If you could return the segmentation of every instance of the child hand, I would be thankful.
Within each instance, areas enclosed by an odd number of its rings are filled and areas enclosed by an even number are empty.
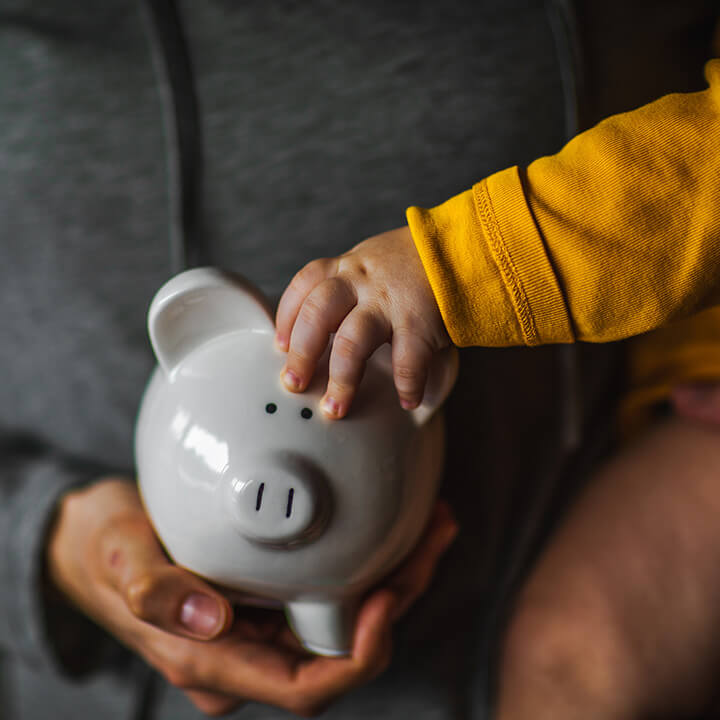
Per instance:
[[[308,386],[317,363],[328,344],[331,334],[335,333],[329,364],[329,382],[321,404],[326,415],[339,419],[346,414],[363,375],[366,362],[375,350],[385,342],[391,342],[394,380],[401,404],[406,409],[416,408],[422,400],[430,362],[434,354],[451,343],[408,227],[402,227],[367,239],[340,257],[314,260],[297,273],[281,298],[277,313],[277,344],[288,353],[282,381],[290,391],[301,392]]]

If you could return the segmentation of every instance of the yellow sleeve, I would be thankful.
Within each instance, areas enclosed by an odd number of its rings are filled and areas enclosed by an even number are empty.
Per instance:
[[[707,90],[696,93],[669,95],[631,112],[613,116],[570,141],[558,154],[536,160],[523,172],[513,166],[486,179],[434,209],[408,208],[408,223],[449,332],[456,345],[508,346],[582,341],[605,342],[635,335],[720,302],[720,59],[706,64]]]

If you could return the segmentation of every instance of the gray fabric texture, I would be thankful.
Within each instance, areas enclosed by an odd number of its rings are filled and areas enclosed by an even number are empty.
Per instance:
[[[153,293],[170,275],[169,229],[176,200],[164,132],[163,107],[142,10],[131,0],[106,0],[102,3],[6,0],[0,10],[0,208],[2,243],[0,270],[0,449],[0,579],[1,717],[6,718],[149,718],[181,720],[200,716],[184,696],[105,638],[106,647],[82,677],[72,677],[40,596],[43,539],[56,498],[68,488],[108,472],[132,472],[132,433],[136,408],[153,363],[145,333],[145,313]],[[409,204],[434,205],[493,171],[557,150],[566,136],[564,101],[554,39],[543,3],[536,0],[486,0],[482,2],[249,2],[180,0],[179,4],[196,73],[204,154],[202,236],[211,262],[246,275],[275,299],[298,268],[315,257],[339,253],[366,236],[404,223],[403,210]],[[526,515],[560,470],[561,422],[555,401],[565,389],[555,349],[464,352],[459,386],[448,406],[450,445],[444,493],[454,505],[463,531],[428,593],[398,627],[393,665],[381,678],[344,698],[327,713],[327,718],[412,717],[422,720],[487,717],[490,643],[507,565]],[[613,368],[612,351],[580,359],[594,371],[589,396],[603,399]],[[287,717],[276,709],[250,704],[236,714],[246,720]],[[585,402],[586,425],[599,403]]]

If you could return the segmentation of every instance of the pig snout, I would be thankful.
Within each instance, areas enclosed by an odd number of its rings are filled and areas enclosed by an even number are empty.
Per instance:
[[[228,470],[228,493],[227,504],[234,527],[248,540],[264,545],[284,546],[308,542],[317,538],[326,526],[330,510],[330,495],[329,486],[320,470],[305,458],[291,453],[275,453],[247,459],[238,470]]]

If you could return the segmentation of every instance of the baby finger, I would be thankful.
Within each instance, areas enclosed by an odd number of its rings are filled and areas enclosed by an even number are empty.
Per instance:
[[[340,418],[346,414],[363,376],[367,360],[377,348],[389,339],[390,333],[389,327],[378,314],[356,308],[345,318],[335,336],[330,356],[328,388],[322,401],[322,408],[327,417]]]

